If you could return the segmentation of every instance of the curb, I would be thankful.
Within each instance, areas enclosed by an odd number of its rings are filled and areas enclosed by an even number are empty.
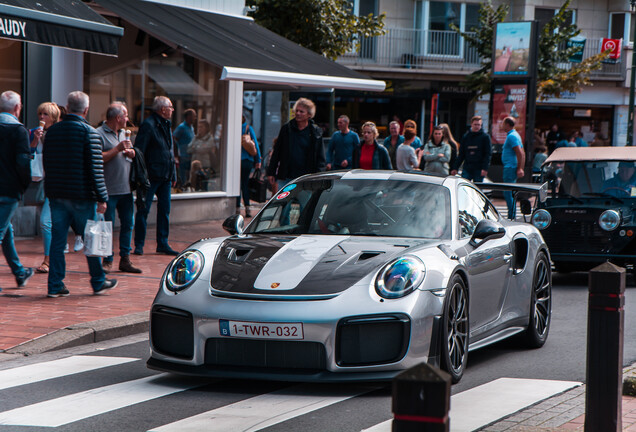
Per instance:
[[[103,319],[69,326],[51,333],[0,352],[8,354],[21,354],[26,356],[103,341],[145,332],[149,331],[149,312],[138,312],[118,317]]]

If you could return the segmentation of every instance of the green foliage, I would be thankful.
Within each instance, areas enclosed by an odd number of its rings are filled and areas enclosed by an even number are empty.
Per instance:
[[[580,34],[580,30],[575,24],[571,24],[571,11],[566,10],[572,0],[566,0],[551,20],[540,30],[538,46],[537,73],[537,97],[544,100],[550,97],[559,97],[562,91],[581,92],[581,87],[591,85],[589,76],[592,71],[601,68],[603,60],[607,58],[609,51],[589,57],[580,63],[570,63],[569,58],[578,51],[576,47],[567,48],[567,41]],[[456,26],[452,29],[465,38],[468,44],[476,48],[482,60],[482,67],[478,70],[467,76],[466,86],[475,92],[479,96],[490,93],[492,74],[492,54],[494,31],[496,24],[505,20],[509,12],[509,6],[501,5],[495,9],[491,0],[487,0],[480,5],[479,16],[479,27],[470,29],[471,34],[460,31]]]
[[[370,14],[366,16],[357,16],[353,14],[351,0],[247,0],[246,5],[255,9],[248,14],[259,24],[278,34],[328,58],[333,60],[351,50],[359,44],[360,38],[378,36],[384,34],[384,14],[377,16]]]

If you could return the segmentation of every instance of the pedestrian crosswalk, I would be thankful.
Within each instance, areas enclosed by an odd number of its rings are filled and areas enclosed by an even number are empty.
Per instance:
[[[132,430],[160,432],[173,432],[260,431],[303,416],[329,415],[329,409],[355,398],[363,398],[382,388],[381,384],[322,385],[318,384],[285,384],[262,394],[245,395],[222,406],[213,400],[215,393],[209,387],[223,387],[222,383],[161,373],[117,382],[118,373],[113,369],[113,383],[41,400],[34,398],[30,403],[28,395],[24,396],[24,402],[9,409],[3,409],[3,400],[8,401],[11,394],[22,394],[22,388],[35,385],[45,386],[49,380],[59,392],[60,381],[73,382],[79,373],[104,373],[109,368],[125,368],[141,359],[136,358],[87,355],[70,357],[0,371],[0,432],[19,427],[42,427],[64,429],[73,423],[122,410],[128,415],[136,408],[150,401],[165,398],[167,408],[176,404],[169,402],[176,397],[188,398],[188,392],[210,393],[208,409],[202,408],[195,414],[182,415],[178,409],[170,413],[174,418],[160,425],[154,424]],[[475,430],[492,422],[551,396],[581,384],[576,382],[502,378],[452,396],[450,417],[451,431],[459,432]],[[346,429],[370,432],[387,432],[391,430],[391,419],[375,425]],[[388,391],[382,399],[371,398],[374,403],[390,406]]]

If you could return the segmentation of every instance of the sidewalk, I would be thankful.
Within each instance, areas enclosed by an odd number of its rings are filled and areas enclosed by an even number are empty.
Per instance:
[[[4,259],[0,260],[0,360],[8,354],[28,354],[73,346],[146,331],[148,327],[149,310],[158,288],[161,277],[167,265],[173,257],[156,253],[155,228],[149,226],[144,256],[131,255],[132,263],[143,270],[142,274],[121,273],[118,269],[119,262],[118,249],[118,229],[114,234],[114,245],[115,257],[112,272],[106,277],[118,279],[119,285],[106,295],[100,296],[92,295],[86,259],[82,251],[72,252],[74,236],[69,234],[70,253],[66,254],[66,273],[65,284],[70,293],[70,297],[56,298],[47,298],[47,274],[35,273],[25,288],[17,289],[14,277]],[[173,248],[180,251],[201,238],[206,238],[228,235],[221,227],[222,221],[215,221],[177,225],[171,225],[169,241]],[[41,237],[16,239],[16,245],[22,264],[27,267],[37,267],[43,260]]]

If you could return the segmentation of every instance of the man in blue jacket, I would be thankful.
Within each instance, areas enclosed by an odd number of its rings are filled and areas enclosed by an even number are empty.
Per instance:
[[[52,225],[52,235],[50,251],[50,270],[48,276],[48,298],[64,297],[70,295],[63,282],[65,276],[65,264],[64,251],[70,225],[79,233],[84,233],[87,220],[95,220],[97,213],[103,214],[106,210],[108,198],[103,169],[102,140],[99,134],[85,119],[89,109],[89,96],[79,90],[69,93],[67,100],[67,114],[62,121],[51,126],[46,133],[43,149],[43,164],[46,175],[45,192],[50,201]],[[106,279],[99,256],[86,256],[91,277],[90,281],[94,294],[103,294],[117,285],[117,279]]]
[[[474,116],[471,120],[471,125],[470,129],[462,138],[458,156],[453,167],[451,167],[451,175],[456,175],[462,163],[463,163],[462,177],[477,182],[481,182],[487,174],[490,164],[492,149],[490,137],[482,128],[482,120],[481,116]]]
[[[353,152],[361,145],[357,134],[349,129],[349,125],[350,121],[349,117],[345,115],[341,115],[337,121],[338,131],[334,132],[330,140],[327,153],[326,154],[327,170],[334,170],[351,169],[352,165]]]
[[[6,91],[0,95],[0,236],[3,254],[15,277],[19,288],[24,287],[27,281],[33,274],[33,268],[24,268],[19,259],[14,243],[13,229],[11,219],[17,208],[21,197],[31,180],[29,139],[28,132],[18,119],[22,107],[20,95],[12,91]]]
[[[153,103],[153,113],[141,125],[135,141],[134,147],[140,150],[144,156],[150,182],[150,186],[146,195],[146,205],[138,210],[135,220],[135,233],[134,237],[135,249],[132,254],[143,255],[147,226],[147,219],[154,195],[157,195],[157,210],[156,237],[157,243],[156,252],[171,255],[178,255],[177,251],[173,250],[168,243],[169,229],[169,218],[171,203],[171,187],[176,183],[176,172],[174,156],[174,146],[170,120],[174,110],[172,103],[166,96],[156,96]]]

